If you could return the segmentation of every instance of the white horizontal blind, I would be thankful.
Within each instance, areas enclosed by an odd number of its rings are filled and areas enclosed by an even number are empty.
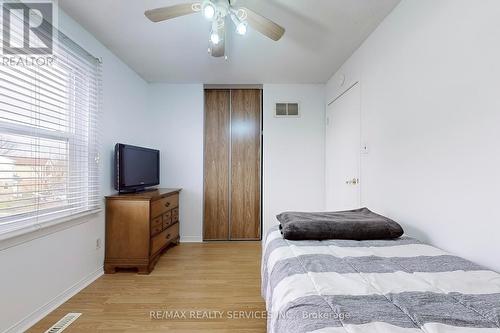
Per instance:
[[[101,203],[98,178],[98,142],[97,119],[101,98],[101,67],[99,61],[58,31],[54,32],[54,63],[50,66],[0,66],[0,234],[24,228],[30,228],[55,219],[98,209]],[[21,38],[11,27],[12,38]]]

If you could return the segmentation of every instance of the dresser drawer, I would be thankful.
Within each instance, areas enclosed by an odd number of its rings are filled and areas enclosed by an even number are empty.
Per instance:
[[[171,226],[168,229],[164,230],[168,232],[167,233],[166,237],[168,242],[172,241],[178,238],[179,236],[179,224],[177,223]]]
[[[162,225],[156,227],[153,227],[151,230],[151,235],[155,235],[161,232],[163,229]]]
[[[163,229],[163,221],[162,216],[158,216],[160,217],[154,218],[151,222],[151,235],[154,235],[162,231]]]
[[[151,205],[151,215],[152,217],[156,217],[161,215],[174,208],[178,207],[179,198],[178,195],[172,195],[152,202]]]
[[[167,236],[167,230],[165,230],[159,234],[155,236],[151,239],[151,254],[155,254],[156,253],[166,245],[167,243],[166,234]]]
[[[163,215],[163,229],[165,229],[169,227],[169,226],[173,224],[172,213],[172,211],[169,211],[164,214]]]
[[[174,222],[178,222],[179,220],[179,210],[180,209],[176,208],[172,210],[172,221]]]
[[[151,239],[151,254],[155,254],[156,253],[160,250],[169,242],[175,239],[179,236],[179,225],[178,223],[174,225],[173,225]]]

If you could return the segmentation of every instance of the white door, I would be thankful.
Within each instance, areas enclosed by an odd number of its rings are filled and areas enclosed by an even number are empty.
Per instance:
[[[354,209],[360,207],[360,187],[359,183],[360,155],[360,91],[359,84],[356,84],[327,107],[326,152],[326,209],[330,211]]]

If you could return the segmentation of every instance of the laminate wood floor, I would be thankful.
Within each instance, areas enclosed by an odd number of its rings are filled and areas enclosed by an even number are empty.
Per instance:
[[[262,317],[265,305],[260,295],[260,266],[261,242],[218,242],[216,243],[191,243],[181,244],[171,249],[161,257],[154,271],[148,276],[128,272],[111,275],[104,275],[55,310],[34,326],[27,332],[43,332],[69,312],[81,312],[82,316],[75,321],[65,332],[197,332],[266,332],[266,319]],[[154,315],[157,319],[151,317],[151,311],[161,311]]]

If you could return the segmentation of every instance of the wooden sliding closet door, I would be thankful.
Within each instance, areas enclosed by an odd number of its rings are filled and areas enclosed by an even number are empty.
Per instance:
[[[204,156],[204,240],[227,240],[229,237],[229,167],[230,131],[230,90],[205,90],[205,133]]]
[[[230,211],[230,238],[236,240],[260,239],[260,222],[261,154],[261,90],[246,90],[231,90],[231,156]]]

